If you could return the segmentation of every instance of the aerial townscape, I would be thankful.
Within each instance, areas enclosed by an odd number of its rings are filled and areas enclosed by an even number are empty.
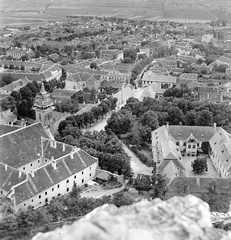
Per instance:
[[[207,10],[208,15],[214,14],[221,17],[195,20],[191,22],[176,20],[170,17],[173,11],[165,9],[162,18],[155,17],[143,18],[141,13],[131,13],[140,17],[121,15],[95,15],[84,8],[82,15],[70,13],[66,18],[28,23],[7,22],[7,12],[21,17],[21,11],[13,10],[2,11],[4,26],[0,28],[0,239],[31,239],[39,232],[47,232],[85,217],[88,213],[105,204],[113,204],[118,207],[155,199],[167,200],[175,196],[193,195],[208,203],[211,212],[228,213],[231,209],[231,18],[225,18],[211,10]],[[36,10],[36,14],[52,13],[52,1],[44,9]],[[32,13],[24,11],[27,17],[32,19]],[[184,11],[179,18],[190,12]],[[168,1],[163,2],[165,8]]]

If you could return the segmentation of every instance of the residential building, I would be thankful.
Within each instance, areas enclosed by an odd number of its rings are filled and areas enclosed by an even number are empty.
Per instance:
[[[1,147],[0,152],[1,156],[0,163],[0,196],[3,204],[6,203],[5,207],[9,207],[15,212],[26,209],[30,206],[33,208],[37,208],[45,204],[50,202],[53,198],[70,192],[73,186],[74,182],[79,186],[94,178],[98,164],[98,160],[80,149],[67,144],[58,142],[50,138],[40,122],[32,125],[6,133],[0,136],[0,141]]]
[[[201,152],[202,144],[206,142],[207,143],[211,141],[216,133],[221,129],[217,127],[215,123],[213,127],[195,126],[169,125],[168,124],[160,127],[152,132],[152,147],[153,159],[156,164],[157,172],[163,172],[176,175],[177,176],[184,175],[184,171],[185,169],[184,164],[183,157],[188,156],[196,156],[198,151]]]
[[[178,79],[177,77],[177,85],[186,84],[188,85],[188,87],[192,88],[195,84],[198,78],[198,74],[194,73],[182,73],[179,77]]]
[[[173,86],[175,83],[176,85],[176,77],[169,75],[164,75],[153,73],[152,71],[148,71],[146,72],[145,72],[142,78],[142,86],[145,87],[149,86],[150,85],[155,82],[156,83],[158,83],[162,84],[163,89],[165,84],[166,85],[165,89],[166,89]]]
[[[30,57],[33,57],[34,56],[34,52],[33,50],[29,48],[30,49],[22,48],[13,48],[11,47],[10,49],[6,51],[6,56],[10,56],[15,59],[20,59],[22,56],[27,55]]]
[[[211,149],[210,156],[213,163],[215,167],[218,172],[220,177],[231,177],[231,134],[226,131],[222,128],[219,128],[217,132],[214,135],[209,141]]]
[[[14,91],[18,91],[28,83],[31,82],[26,78],[22,79],[20,79],[13,82],[0,88],[0,94],[4,94],[9,95]]]
[[[227,67],[231,67],[231,58],[226,57],[222,56],[220,57],[216,60],[216,62],[218,65],[222,65],[223,64],[229,66]]]

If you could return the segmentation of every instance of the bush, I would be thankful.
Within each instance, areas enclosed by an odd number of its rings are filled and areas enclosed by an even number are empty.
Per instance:
[[[137,157],[139,158],[142,163],[146,164],[148,160],[148,159],[144,154],[139,151],[137,153]]]

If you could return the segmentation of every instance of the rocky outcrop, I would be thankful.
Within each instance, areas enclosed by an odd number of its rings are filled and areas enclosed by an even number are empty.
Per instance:
[[[105,205],[94,210],[85,217],[69,226],[65,226],[52,232],[44,233],[45,234],[39,233],[32,240],[107,240],[188,240],[216,240],[220,239],[225,240],[231,239],[231,232],[227,232],[222,230],[216,229],[212,227],[211,217],[208,205],[200,199],[190,195],[183,197],[174,197],[166,201],[162,201],[158,199],[151,201],[144,200],[132,205],[118,208],[113,205]]]

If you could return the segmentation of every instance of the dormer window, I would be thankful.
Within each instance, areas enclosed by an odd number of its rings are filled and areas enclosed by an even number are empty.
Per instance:
[[[202,133],[201,138],[204,138],[204,135]]]

